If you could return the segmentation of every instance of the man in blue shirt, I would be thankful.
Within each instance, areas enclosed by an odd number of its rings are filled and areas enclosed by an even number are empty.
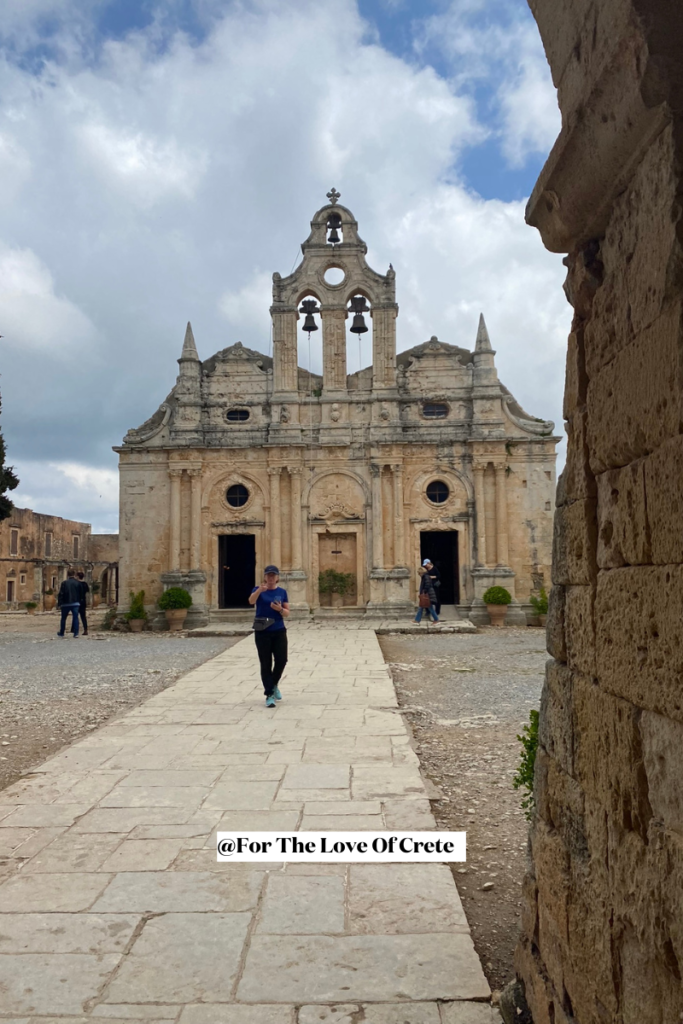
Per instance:
[[[278,684],[287,662],[287,635],[284,619],[289,616],[288,596],[286,590],[278,586],[279,578],[279,569],[273,565],[267,565],[264,571],[264,582],[259,586],[254,588],[248,599],[250,605],[256,606],[255,628],[254,635],[260,664],[262,681],[266,699],[266,707],[276,707],[276,701],[282,699]]]

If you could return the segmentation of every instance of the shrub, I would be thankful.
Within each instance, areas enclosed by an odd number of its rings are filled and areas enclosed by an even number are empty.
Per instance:
[[[511,595],[507,589],[499,586],[494,586],[487,589],[483,596],[483,600],[485,604],[498,605],[508,605],[512,599]]]
[[[33,601],[29,601],[24,603],[27,610],[31,610],[37,608],[37,602]]]
[[[43,593],[47,596],[53,596],[55,591],[51,588],[47,588]]]
[[[530,602],[537,615],[547,615],[548,609],[548,597],[545,589],[541,588],[539,596],[533,595],[530,596]]]
[[[108,631],[112,630],[113,626],[118,614],[116,607],[109,607],[101,623],[101,629]]]
[[[136,620],[147,620],[147,613],[144,606],[144,601],[145,591],[142,590],[137,593],[130,592],[130,607],[124,616],[127,621]]]
[[[188,609],[192,604],[192,598],[189,592],[183,588],[179,587],[169,587],[160,597],[158,603],[160,610]]]
[[[352,591],[356,582],[356,574],[339,572],[333,569],[328,569],[319,573],[318,585],[320,594],[336,593],[342,595],[346,594]]]
[[[525,812],[527,820],[531,820],[534,809],[533,786],[535,762],[538,746],[539,711],[531,710],[529,715],[530,723],[523,727],[522,734],[516,737],[522,745],[520,756],[520,765],[513,779],[513,787],[517,789],[521,788],[525,791],[520,804]]]
[[[98,581],[93,581],[91,589],[92,589],[92,593],[95,594],[99,593],[101,589],[101,583]]]

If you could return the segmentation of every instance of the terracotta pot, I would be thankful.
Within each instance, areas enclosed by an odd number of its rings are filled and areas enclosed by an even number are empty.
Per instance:
[[[504,627],[507,610],[507,605],[486,605],[492,627],[493,626]]]
[[[56,604],[56,598],[54,594],[50,595],[44,595],[43,602],[45,611],[49,611],[53,610]]]
[[[95,608],[99,606],[101,602],[101,598],[99,594],[93,594],[92,601],[92,606]]]
[[[27,608],[26,610],[29,615],[35,615],[36,611],[36,608]]]
[[[132,619],[128,620],[131,632],[141,632],[145,624],[145,619]]]
[[[543,628],[546,628],[547,616],[547,614],[540,614],[539,617],[540,626]]]
[[[169,609],[165,611],[166,619],[170,630],[182,630],[187,614],[188,609]]]
[[[343,604],[343,595],[336,592],[332,592],[331,597],[331,606],[336,608],[337,607],[341,607]]]

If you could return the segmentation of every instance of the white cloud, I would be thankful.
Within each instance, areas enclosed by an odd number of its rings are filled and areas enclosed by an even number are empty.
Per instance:
[[[118,473],[113,469],[107,469],[71,462],[49,462],[26,460],[16,464],[15,469],[20,479],[20,486],[11,496],[16,507],[27,507],[43,513],[91,523],[95,533],[116,532],[118,516]]]
[[[86,487],[63,469],[66,463],[114,474],[116,461],[109,448],[152,413],[175,382],[186,321],[191,319],[201,359],[238,340],[267,353],[271,273],[290,274],[314,213],[333,184],[356,215],[371,265],[383,273],[391,260],[397,271],[399,349],[436,335],[471,347],[480,308],[487,316],[503,379],[532,414],[559,419],[564,343],[570,315],[561,291],[563,270],[557,257],[545,252],[536,233],[524,226],[522,205],[480,200],[457,183],[457,160],[489,130],[478,122],[472,100],[430,68],[407,63],[380,48],[351,0],[263,0],[205,8],[215,19],[203,43],[179,34],[158,48],[153,29],[101,47],[86,60],[87,24],[61,46],[62,58],[39,77],[0,58],[0,138],[8,138],[15,201],[0,206],[0,334],[4,334],[3,420],[10,460],[19,464],[28,493],[78,519],[101,500],[94,476]],[[510,138],[524,111],[523,81],[535,93],[530,71],[509,97]],[[349,369],[357,368],[356,340],[349,347]],[[369,362],[370,341],[366,334],[363,362]],[[519,133],[529,138],[533,123]]]

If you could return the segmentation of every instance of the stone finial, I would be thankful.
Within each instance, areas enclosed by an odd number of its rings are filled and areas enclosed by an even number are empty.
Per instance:
[[[475,346],[475,352],[493,352],[492,347],[483,314],[480,314]]]
[[[340,197],[340,193],[333,187],[326,195],[332,205],[336,205],[337,202]]]
[[[192,330],[191,324],[188,320],[181,356],[180,359],[183,360],[199,361],[199,359]]]

